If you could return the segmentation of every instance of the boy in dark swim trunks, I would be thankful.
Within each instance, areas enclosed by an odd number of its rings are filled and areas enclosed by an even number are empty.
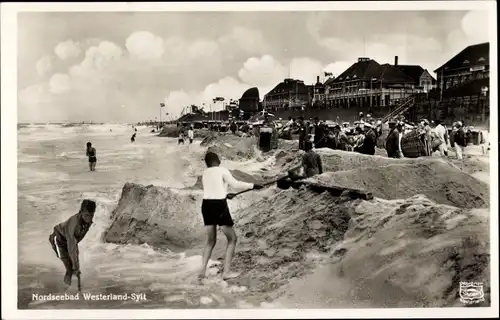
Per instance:
[[[49,241],[58,258],[61,259],[66,269],[66,272],[64,278],[64,283],[70,286],[73,275],[80,276],[80,272],[78,243],[84,238],[92,224],[93,218],[96,208],[96,204],[94,201],[86,199],[82,201],[80,211],[64,222],[55,226],[53,232],[49,237]]]
[[[88,156],[89,160],[89,167],[90,171],[95,171],[96,163],[97,159],[96,158],[96,151],[94,147],[93,149],[91,142],[88,142],[87,145],[86,155]]]
[[[202,205],[202,212],[207,238],[203,256],[202,264],[198,279],[205,278],[206,268],[216,242],[216,228],[218,224],[226,236],[227,242],[223,274],[223,279],[227,279],[236,277],[240,274],[230,272],[230,266],[232,258],[234,254],[237,238],[233,228],[234,224],[227,203],[227,184],[236,189],[263,189],[261,185],[242,182],[234,179],[229,170],[220,166],[220,161],[218,155],[212,152],[208,152],[205,156],[205,162],[208,168],[204,171],[202,179],[204,194]]]

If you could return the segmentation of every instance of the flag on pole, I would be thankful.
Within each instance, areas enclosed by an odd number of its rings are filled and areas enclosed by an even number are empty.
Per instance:
[[[324,72],[324,76],[326,77],[329,76],[333,76],[333,73],[329,72]]]
[[[164,103],[160,103],[160,107],[165,107],[165,104]]]

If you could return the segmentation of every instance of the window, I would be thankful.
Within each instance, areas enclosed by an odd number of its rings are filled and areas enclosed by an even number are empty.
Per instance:
[[[349,78],[349,76],[348,76],[344,79],[348,80]]]
[[[354,74],[353,78],[357,78],[356,74],[355,76]]]
[[[485,60],[485,58],[484,57],[480,57],[478,60],[478,62],[486,61]]]
[[[465,60],[464,59],[463,64],[469,64],[470,63],[469,60]]]

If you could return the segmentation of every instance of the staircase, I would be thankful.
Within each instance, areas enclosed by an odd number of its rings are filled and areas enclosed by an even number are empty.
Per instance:
[[[401,104],[392,111],[382,118],[382,123],[386,123],[389,119],[399,115],[403,113],[413,106],[415,105],[415,103],[420,96],[420,94],[414,94],[404,100]]]

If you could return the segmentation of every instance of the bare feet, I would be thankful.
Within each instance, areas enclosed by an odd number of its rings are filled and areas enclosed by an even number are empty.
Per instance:
[[[222,276],[223,280],[226,280],[235,278],[239,276],[241,274],[238,272],[229,272],[227,273],[223,273]]]
[[[205,273],[199,273],[197,276],[197,281],[200,285],[205,277]]]
[[[65,275],[64,279],[64,283],[69,286],[71,286],[71,276],[69,275]]]

